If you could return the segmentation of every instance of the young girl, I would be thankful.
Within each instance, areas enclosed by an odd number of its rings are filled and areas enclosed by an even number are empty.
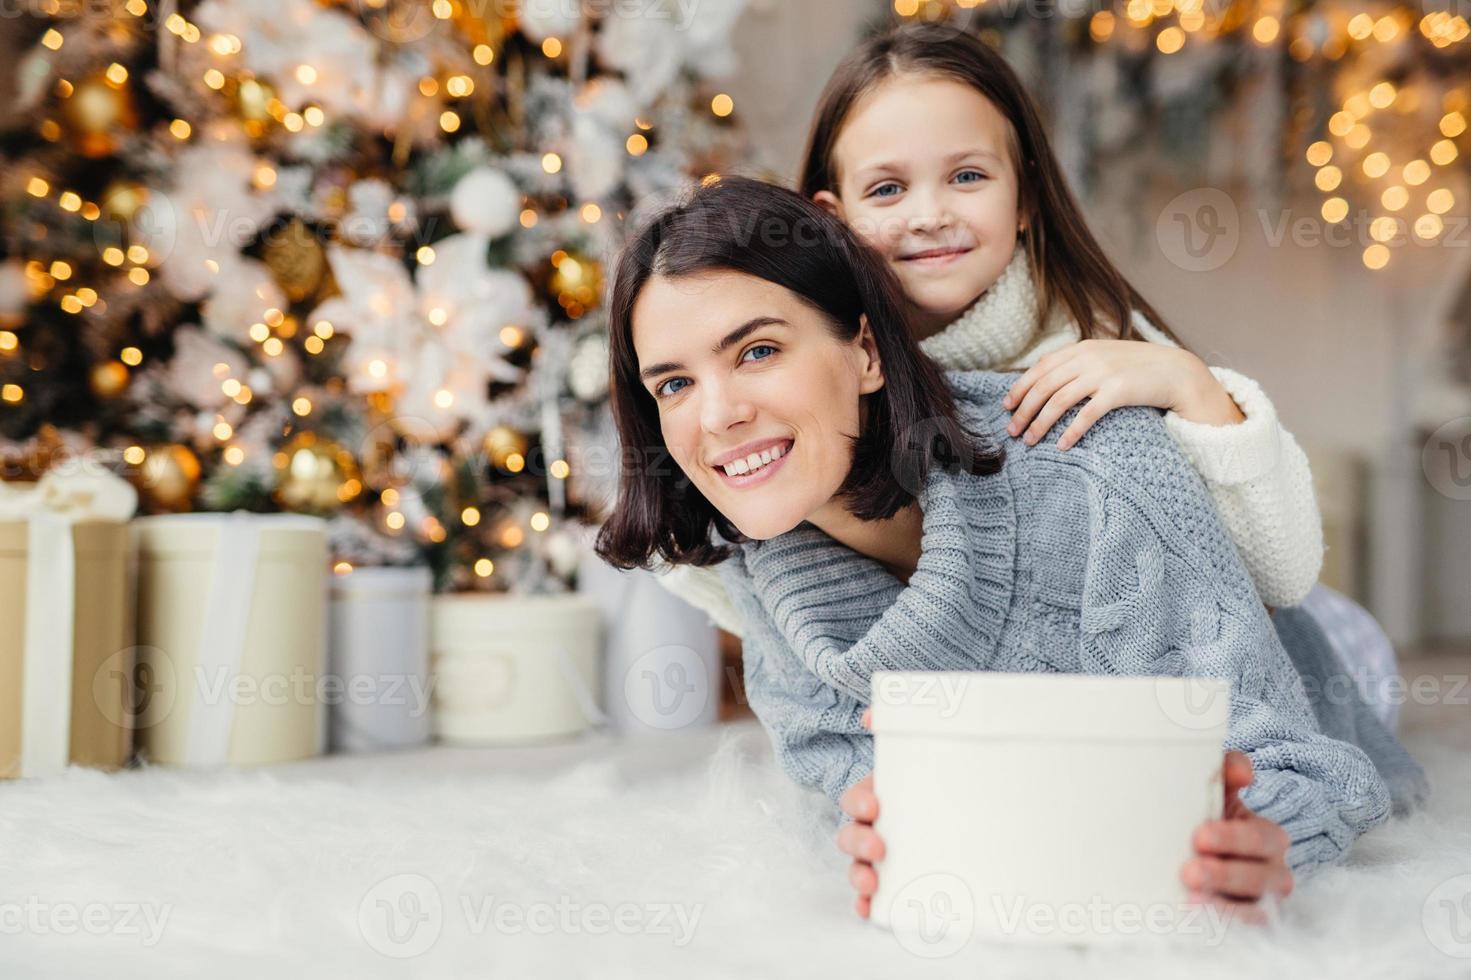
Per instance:
[[[1396,706],[1384,694],[1383,679],[1395,672],[1392,647],[1368,612],[1316,582],[1322,565],[1323,535],[1307,459],[1256,383],[1232,370],[1208,366],[1178,344],[1164,321],[1112,265],[1089,230],[1056,162],[1034,104],[1004,59],[974,36],[942,25],[903,25],[859,47],[836,70],[820,97],[800,178],[800,191],[842,219],[885,258],[903,286],[907,319],[924,352],[946,369],[1025,370],[1002,404],[1013,413],[1007,432],[1036,444],[1068,409],[1087,401],[1056,442],[1064,451],[1105,413],[1126,404],[1164,408],[1166,429],[1205,482],[1263,602],[1270,607],[1302,605],[1326,626],[1329,640],[1351,636],[1355,642],[1335,648],[1382,722],[1393,726]],[[741,636],[744,627],[713,571],[687,566],[659,576],[665,586],[708,612],[718,625]]]
[[[1198,898],[1226,904],[1288,894],[1294,876],[1341,857],[1356,836],[1385,819],[1392,801],[1375,763],[1357,746],[1319,733],[1300,682],[1202,483],[1149,408],[1123,408],[1099,420],[1070,450],[1008,437],[1003,401],[1014,375],[938,371],[906,330],[897,283],[884,262],[846,227],[800,194],[741,178],[722,178],[658,217],[632,239],[618,262],[609,309],[612,406],[624,455],[616,508],[598,535],[598,554],[617,567],[647,567],[655,555],[673,565],[715,566],[744,624],[745,690],[787,773],[838,802],[871,780],[872,744],[862,722],[873,671],[954,669],[1216,676],[1232,679],[1226,818],[1199,826],[1182,877]],[[871,826],[854,825],[854,850],[882,847]]]

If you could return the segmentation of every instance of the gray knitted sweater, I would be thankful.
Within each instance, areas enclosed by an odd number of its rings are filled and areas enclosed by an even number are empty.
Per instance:
[[[1107,414],[1073,448],[1061,453],[1050,439],[1031,447],[1004,432],[1009,416],[999,403],[1016,375],[947,371],[964,425],[1006,447],[1004,471],[983,477],[932,470],[918,499],[923,511],[922,555],[906,586],[876,561],[842,545],[808,522],[770,540],[741,543],[717,569],[748,629],[744,642],[745,686],[750,705],[770,735],[780,764],[798,783],[823,790],[835,804],[845,789],[872,770],[872,737],[860,724],[874,670],[981,670],[1224,677],[1233,681],[1228,747],[1248,753],[1256,776],[1240,797],[1251,810],[1282,825],[1292,840],[1287,862],[1298,875],[1341,857],[1357,836],[1387,818],[1391,800],[1384,782],[1362,749],[1321,734],[1305,692],[1200,478],[1171,440],[1158,410],[1130,406]]]

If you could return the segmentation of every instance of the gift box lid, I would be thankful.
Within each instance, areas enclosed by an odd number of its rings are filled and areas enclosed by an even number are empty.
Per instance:
[[[492,593],[451,593],[436,595],[433,600],[431,614],[436,641],[449,637],[469,639],[479,636],[502,638],[512,632],[549,631],[557,633],[581,631],[601,628],[601,612],[596,603],[585,595],[573,592],[550,594]]]
[[[326,540],[326,521],[310,515],[284,513],[259,514],[237,511],[228,513],[201,512],[147,516],[135,519],[131,525],[144,557],[162,555],[202,557],[212,555],[220,528],[236,522],[245,523],[261,531],[261,556],[266,557],[301,557],[310,552],[324,550]]]
[[[71,526],[76,554],[81,557],[106,557],[126,552],[129,546],[128,523],[119,521],[87,519],[73,522]],[[29,534],[28,521],[24,519],[0,520],[0,557],[23,558],[29,553]]]
[[[426,566],[355,566],[349,571],[333,573],[331,584],[333,597],[358,596],[404,596],[427,595],[432,585],[432,571]]]
[[[1155,740],[1221,740],[1226,736],[1231,696],[1231,681],[1217,678],[1089,675],[1056,673],[1012,673],[977,671],[875,671],[871,680],[873,734],[887,733],[944,737],[1022,739]]]

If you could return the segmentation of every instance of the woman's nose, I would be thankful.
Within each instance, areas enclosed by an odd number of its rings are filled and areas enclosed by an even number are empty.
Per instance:
[[[750,420],[753,414],[753,407],[748,399],[729,386],[719,386],[707,384],[702,395],[700,410],[702,429],[713,434],[724,434],[730,427]]]

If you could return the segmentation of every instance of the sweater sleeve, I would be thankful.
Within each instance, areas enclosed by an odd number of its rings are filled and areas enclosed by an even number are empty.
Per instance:
[[[1358,746],[1326,736],[1320,731],[1301,681],[1198,479],[1154,419],[1152,426],[1134,426],[1138,440],[1101,455],[1079,455],[1074,462],[1089,469],[1079,489],[1088,501],[1088,555],[1080,586],[1080,653],[1086,673],[1221,677],[1232,682],[1228,747],[1249,755],[1256,775],[1239,797],[1254,812],[1283,826],[1292,842],[1286,859],[1296,875],[1305,875],[1342,857],[1357,836],[1389,817],[1389,792],[1369,757]],[[1122,409],[1113,416],[1143,410]]]
[[[836,809],[844,791],[873,770],[872,735],[862,726],[862,713],[866,705],[815,676],[765,618],[759,614],[758,599],[743,577],[739,556],[717,566],[738,615],[751,625],[742,642],[744,686],[749,705],[770,738],[776,760],[785,773],[798,784],[823,792]]]
[[[1271,401],[1254,381],[1230,369],[1212,366],[1211,371],[1239,407],[1246,420],[1232,425],[1214,425],[1187,420],[1174,412],[1165,413],[1166,430],[1204,480],[1232,540],[1263,602],[1272,607],[1299,605],[1317,581],[1321,571],[1324,550],[1322,524],[1307,457],[1289,432],[1281,425]],[[1137,313],[1133,324],[1145,340],[1175,346],[1169,338]]]

